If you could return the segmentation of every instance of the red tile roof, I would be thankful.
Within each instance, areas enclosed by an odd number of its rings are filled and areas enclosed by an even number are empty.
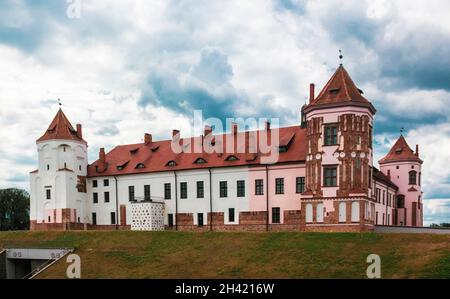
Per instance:
[[[46,131],[43,136],[38,139],[37,142],[49,140],[71,140],[80,141],[86,143],[76,130],[73,127],[61,109],[60,108],[55,117]]]
[[[157,141],[153,141],[147,145],[143,143],[117,146],[106,155],[106,170],[103,172],[97,172],[98,160],[88,166],[88,176],[93,177],[157,172],[178,170],[201,169],[220,167],[260,165],[261,159],[264,155],[260,152],[253,154],[249,153],[245,153],[245,145],[240,145],[239,149],[235,141],[235,149],[231,151],[226,151],[226,140],[232,136],[231,134],[226,134],[222,135],[213,135],[218,147],[222,142],[224,150],[224,154],[201,152],[203,153],[185,153],[177,154],[172,151],[171,146],[171,140]],[[288,146],[288,151],[279,153],[278,163],[306,161],[306,130],[297,125],[279,129],[280,146]],[[202,137],[195,137],[182,139],[182,144],[188,147],[194,145],[201,146],[202,142]],[[246,132],[240,132],[234,137],[236,138],[245,136]],[[248,135],[253,133],[259,137],[262,131],[254,131]],[[234,161],[229,161],[229,156],[234,156],[238,159]],[[194,163],[201,158],[207,163]],[[171,161],[176,162],[175,166],[167,165]]]
[[[346,70],[341,64],[336,71],[319,94],[306,108],[306,111],[314,107],[321,106],[332,107],[352,104],[358,106],[368,107],[374,114],[376,110],[372,104],[362,95],[362,91],[358,89]]]
[[[374,180],[379,181],[395,189],[396,190],[398,190],[398,186],[393,182],[392,183],[391,179],[379,170],[377,168],[373,167],[373,176]]]
[[[423,162],[419,157],[419,156],[414,153],[407,143],[403,135],[401,135],[389,152],[385,157],[380,160],[379,159],[379,164],[382,164],[392,162],[416,162],[423,163]]]

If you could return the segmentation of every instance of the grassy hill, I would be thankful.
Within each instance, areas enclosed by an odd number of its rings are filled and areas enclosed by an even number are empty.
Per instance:
[[[333,234],[311,233],[233,233],[147,232],[116,231],[112,232],[0,232],[0,246],[59,247],[74,247],[81,258],[81,270],[83,278],[366,278],[366,257],[373,253],[381,256],[383,278],[450,278],[450,235],[385,234],[365,233],[341,233]],[[41,274],[39,278],[64,278],[67,265],[65,259]]]

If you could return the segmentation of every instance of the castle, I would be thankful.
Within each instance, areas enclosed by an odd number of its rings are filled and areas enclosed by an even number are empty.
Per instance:
[[[380,170],[373,166],[372,134],[376,110],[354,83],[342,64],[316,97],[314,83],[310,87],[310,101],[301,108],[302,116],[299,124],[278,129],[278,160],[274,163],[263,163],[263,154],[258,150],[251,152],[249,144],[252,138],[271,137],[274,130],[267,121],[265,128],[254,131],[239,131],[237,124],[233,125],[231,132],[215,134],[211,126],[206,126],[203,136],[180,139],[180,131],[174,130],[172,140],[154,141],[151,134],[145,134],[143,143],[117,146],[108,153],[100,149],[98,160],[88,165],[87,142],[83,139],[82,126],[73,127],[61,109],[37,143],[39,167],[30,174],[31,196],[30,218],[32,230],[132,229],[137,230],[216,230],[371,231],[375,225],[423,226],[423,210],[421,184],[421,161],[418,146],[413,152],[402,135],[386,156],[379,161]],[[235,146],[223,153],[207,152],[173,152],[173,144],[213,146],[225,140],[236,140],[242,137],[246,145]]]

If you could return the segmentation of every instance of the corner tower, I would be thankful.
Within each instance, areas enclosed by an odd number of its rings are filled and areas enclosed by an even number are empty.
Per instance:
[[[417,144],[415,153],[410,147],[402,134],[395,143],[387,155],[379,161],[381,171],[391,179],[398,187],[397,201],[396,205],[397,209],[397,221],[396,225],[415,226],[423,226],[423,205],[422,201],[423,193],[421,188],[422,166],[423,162],[419,156],[419,147]]]
[[[60,108],[55,117],[46,131],[36,142],[38,153],[38,169],[30,173],[30,188],[31,192],[30,205],[30,216],[31,230],[66,229],[85,222],[86,190],[87,162],[87,143],[83,138],[81,125],[77,125],[77,130],[73,127]]]

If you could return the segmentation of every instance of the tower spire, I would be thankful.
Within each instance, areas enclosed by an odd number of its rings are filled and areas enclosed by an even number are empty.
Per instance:
[[[342,62],[344,57],[342,53],[342,51],[343,50],[339,49],[339,56],[340,64],[342,67]]]

